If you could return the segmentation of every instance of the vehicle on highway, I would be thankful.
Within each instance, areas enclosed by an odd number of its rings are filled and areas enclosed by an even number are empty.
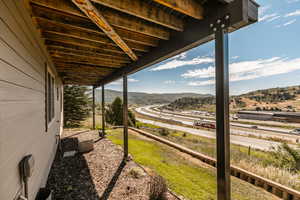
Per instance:
[[[291,131],[290,132],[290,133],[295,134],[300,134],[300,128],[297,128]]]
[[[259,127],[255,125],[252,125],[251,128],[253,129],[257,129]]]
[[[239,118],[235,115],[233,115],[232,118],[232,120],[238,120]]]
[[[216,128],[215,124],[211,122],[207,122],[199,120],[195,120],[193,124],[193,126],[198,127],[202,127],[206,128],[215,129]]]
[[[202,120],[196,120],[193,122],[193,126],[200,126],[200,125],[202,122]]]

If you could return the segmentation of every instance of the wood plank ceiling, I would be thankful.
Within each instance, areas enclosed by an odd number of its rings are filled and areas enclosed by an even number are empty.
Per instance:
[[[159,48],[160,41],[169,40],[173,32],[180,32],[184,30],[185,22],[186,18],[192,18],[196,20],[203,20],[203,5],[206,0],[29,0],[31,10],[33,19],[41,33],[42,37],[55,65],[65,84],[94,85],[117,70],[125,67],[129,64],[137,60],[154,48]]]

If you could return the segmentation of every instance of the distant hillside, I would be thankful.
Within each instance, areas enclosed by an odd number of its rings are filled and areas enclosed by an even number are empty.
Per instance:
[[[212,96],[208,94],[186,93],[165,93],[160,94],[156,93],[149,94],[151,93],[133,92],[129,92],[128,94],[128,98],[129,104],[145,105],[156,104],[163,104],[170,103],[176,100],[177,99],[185,97],[197,97],[199,98]],[[123,95],[121,91],[109,90],[105,90],[105,102],[110,103],[118,96],[122,98]],[[101,102],[101,98],[102,98],[101,90],[96,90],[96,102]]]
[[[230,107],[231,111],[245,110],[270,111],[292,111],[290,112],[300,111],[300,86],[292,86],[290,87],[278,88],[274,88],[259,90],[236,96],[232,96],[230,100]],[[166,106],[170,109],[189,110],[189,109],[198,110],[205,110],[213,112],[215,109],[215,101],[214,97],[201,97],[193,98],[189,97],[185,97],[176,100]]]
[[[261,111],[259,110],[272,111],[300,111],[300,101],[299,103],[300,95],[300,86],[289,86],[291,87],[274,88],[259,90],[251,92],[237,96],[233,96],[231,101],[231,105],[232,109],[254,110]]]
[[[163,108],[165,108],[173,110],[185,110],[196,109],[206,107],[210,105],[214,105],[215,103],[215,97],[211,96],[209,97],[185,97],[177,99]]]

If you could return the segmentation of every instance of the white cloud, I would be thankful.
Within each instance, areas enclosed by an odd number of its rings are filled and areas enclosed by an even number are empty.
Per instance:
[[[296,10],[296,11],[286,14],[285,17],[298,16],[300,16],[300,9]]]
[[[292,72],[296,70],[300,70],[300,58],[294,59],[290,59],[278,57],[274,57],[269,59],[262,59],[250,61],[245,61],[232,63],[229,68],[230,74],[230,81],[232,82],[236,81],[249,80],[264,77],[282,74]],[[189,85],[196,86],[205,85],[209,85],[214,84],[215,71],[215,67],[209,66],[208,68],[192,70],[189,70],[185,73],[180,76],[187,78],[193,78],[208,79],[210,80],[196,81],[192,81],[187,84]]]
[[[116,81],[110,83],[110,85],[120,85],[124,82],[122,81],[124,80],[120,79]],[[139,80],[132,78],[128,78],[128,82],[139,82]]]
[[[132,78],[130,78],[129,77],[128,82],[139,82],[139,80]]]
[[[287,22],[284,24],[283,25],[283,26],[287,26],[296,22],[296,19],[292,19],[294,20],[291,20]]]
[[[238,59],[240,57],[238,56],[232,56],[231,59]]]
[[[269,22],[273,21],[281,17],[281,16],[276,13],[271,13],[273,14],[268,14],[260,16],[259,19],[260,22],[264,21]]]
[[[276,15],[278,16],[275,16],[265,21],[270,22],[280,18],[282,16]]]
[[[173,80],[168,80],[164,81],[164,84],[173,84],[177,83]]]
[[[292,24],[296,22],[298,20],[294,19],[292,20],[291,20],[285,23],[280,25],[277,25],[274,27],[279,28],[285,26],[291,25]]]
[[[259,16],[263,15],[266,11],[270,9],[272,7],[269,5],[261,7],[259,9]]]
[[[185,73],[181,75],[182,77],[187,78],[209,78],[214,77],[215,71],[215,67],[211,66],[208,67],[208,68],[192,70],[189,70]]]
[[[191,86],[200,86],[211,85],[215,84],[215,80],[213,78],[212,80],[200,81],[192,81],[188,82],[188,85]]]
[[[184,52],[171,58],[172,59],[178,59],[176,58],[181,59],[185,59],[187,54],[187,52]]]
[[[292,3],[299,2],[300,0],[287,0],[287,3]]]
[[[214,59],[210,57],[199,57],[191,60],[181,60],[175,59],[168,62],[160,65],[152,69],[149,70],[152,71],[159,71],[163,70],[174,69],[179,67],[191,65],[195,65],[209,63],[213,63],[214,61]]]

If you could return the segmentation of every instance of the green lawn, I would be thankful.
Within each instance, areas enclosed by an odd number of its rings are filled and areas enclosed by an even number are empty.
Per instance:
[[[188,160],[182,156],[175,150],[171,148],[154,141],[130,134],[129,137],[129,152],[134,157],[134,161],[155,171],[166,179],[169,187],[178,194],[182,195],[188,199],[203,200],[212,200],[216,199],[216,176],[215,169],[197,164]],[[239,200],[248,200],[263,199],[265,200],[278,199],[273,197],[268,193],[243,181],[233,178],[232,179],[232,199]],[[122,131],[121,129],[107,131],[108,138],[116,144],[121,145],[123,144],[122,135]]]
[[[282,184],[299,191],[300,189],[300,184],[299,180],[300,176],[300,172],[296,173],[289,170],[276,165],[276,158],[271,154],[273,153],[252,149],[251,148],[250,157],[248,154],[248,147],[246,147],[234,144],[230,144],[230,150],[231,164],[237,166],[261,176],[274,181]],[[167,129],[170,133],[166,136],[160,134],[157,128],[161,128],[160,127],[138,122],[140,127],[148,127],[152,129],[144,129],[146,131],[186,147],[193,150],[215,158],[216,152],[216,140],[207,138],[181,131]]]
[[[149,124],[138,122],[139,127],[147,127],[153,129],[149,131],[150,130],[144,129],[146,131],[169,140],[173,142],[177,143],[186,147],[204,154],[211,157],[216,157],[216,140],[180,131],[167,129],[169,130],[169,134],[166,136],[161,135],[157,130],[162,127]],[[260,150],[251,149],[249,157],[248,152],[248,147],[240,146],[242,145],[231,144],[230,148],[231,152],[231,156],[232,162],[238,161],[241,159],[245,159],[250,162],[256,162],[264,166],[271,165],[273,161],[272,156],[269,152],[260,151]]]

